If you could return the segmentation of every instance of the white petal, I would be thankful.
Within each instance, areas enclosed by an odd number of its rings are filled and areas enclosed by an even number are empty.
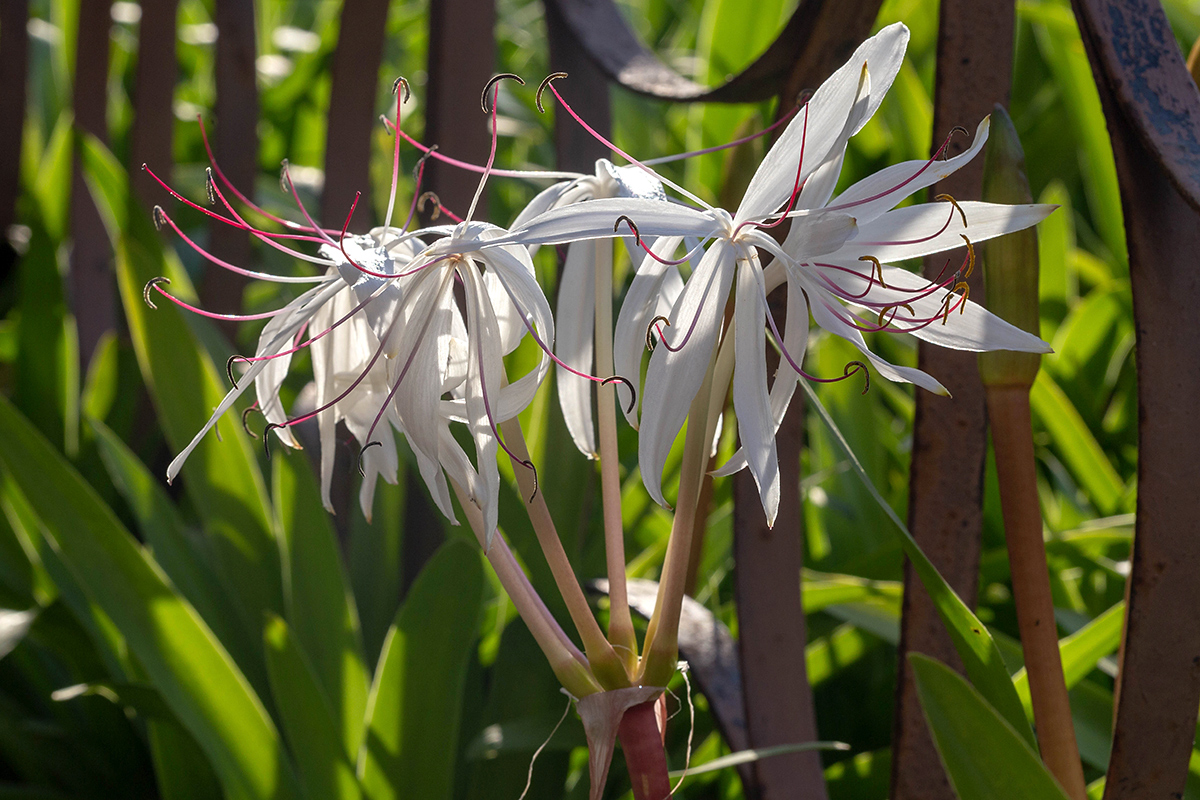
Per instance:
[[[792,361],[798,366],[802,366],[808,339],[809,325],[808,304],[798,281],[788,274],[787,319],[783,334],[783,348],[786,354],[781,356],[769,396],[773,426],[773,435],[777,434],[797,386],[799,375],[792,366]],[[747,466],[745,450],[740,448],[732,458],[712,474],[718,477],[730,475]]]
[[[574,369],[586,373],[591,373],[593,362],[593,335],[595,316],[595,246],[589,241],[570,245],[559,281],[555,351],[558,358]],[[556,370],[557,393],[566,425],[577,449],[594,459],[596,451],[592,406],[592,382],[559,366]]]
[[[820,327],[851,342],[863,353],[883,377],[893,381],[912,383],[940,395],[950,394],[937,380],[918,369],[894,365],[871,352],[867,347],[861,331],[837,315],[847,313],[827,290],[815,285],[810,281],[802,281],[808,293],[812,304],[810,309],[814,320]]]
[[[593,238],[610,238],[619,235],[614,229],[621,215],[633,219],[642,237],[674,235],[707,238],[720,231],[721,222],[711,212],[701,211],[674,203],[634,198],[609,198],[593,200],[549,211],[529,221],[522,227],[495,241],[502,244],[559,244]],[[625,222],[619,225],[621,235],[630,233]]]
[[[762,217],[776,210],[786,202],[795,185],[800,163],[802,143],[804,163],[801,180],[809,175],[824,161],[842,133],[853,108],[864,67],[869,69],[872,87],[865,115],[869,117],[891,85],[902,63],[909,36],[908,29],[899,22],[885,28],[859,46],[850,59],[820,86],[809,102],[807,114],[802,110],[793,119],[768,153],[753,177],[735,217],[737,222]]]
[[[931,203],[892,210],[859,227],[859,234],[836,254],[840,261],[855,261],[862,255],[872,256],[885,263],[920,257],[963,246],[963,234],[975,243],[1033,226],[1050,214],[1058,206],[1041,204],[1009,205],[964,201],[957,203],[966,217],[967,225],[963,225],[961,214],[949,202]]]
[[[232,407],[237,398],[248,388],[269,361],[253,362],[240,378],[237,386],[228,392],[209,419],[193,439],[176,457],[168,467],[166,475],[169,482],[177,476],[185,461],[206,433],[213,428],[221,416]],[[267,355],[279,352],[290,342],[295,332],[295,326],[310,318],[325,302],[343,288],[340,279],[330,278],[326,283],[317,288],[315,296],[308,298],[303,311],[295,320],[288,321],[285,327],[276,334],[258,354]],[[310,293],[306,293],[301,298],[307,298]]]
[[[909,331],[919,338],[948,348],[976,352],[1007,350],[1042,353],[1052,352],[1051,348],[1039,338],[1016,327],[970,300],[963,306],[933,324]],[[877,315],[882,304],[906,303],[913,309],[915,317],[922,320],[941,315],[944,309],[944,299],[949,289],[940,289],[917,299],[915,293],[926,294],[931,282],[902,268],[884,267],[884,280],[888,288],[881,287],[876,280],[867,294],[860,302],[848,301]],[[871,266],[860,263],[842,265],[843,269],[858,271],[860,278],[840,270],[822,270],[823,275],[853,296],[861,293],[868,285]],[[908,310],[901,308],[895,317],[891,330],[904,331],[915,326],[906,322],[909,317]]]
[[[828,205],[831,210],[842,210],[857,217],[862,225],[876,218],[919,190],[934,184],[952,174],[972,160],[982,149],[987,140],[990,126],[990,117],[986,117],[979,123],[972,146],[965,152],[946,160],[913,160],[889,166],[854,184]]]
[[[651,497],[661,505],[666,505],[661,488],[661,476],[667,455],[687,416],[690,404],[704,379],[722,323],[722,312],[729,292],[734,270],[735,246],[726,239],[718,239],[710,248],[688,281],[671,314],[671,326],[666,329],[667,341],[680,349],[673,352],[661,343],[654,350],[646,375],[639,441],[639,463],[643,481]]]
[[[752,474],[759,489],[768,527],[773,525],[778,509],[780,494],[779,474],[772,416],[768,393],[765,357],[765,308],[761,269],[755,261],[739,261],[735,312],[735,368],[733,382],[733,400],[738,422],[739,437]]]
[[[784,242],[783,249],[791,258],[800,261],[806,261],[839,250],[854,236],[860,232],[855,218],[836,212],[818,212],[793,218],[789,232]]]
[[[638,386],[640,380],[642,358],[646,347],[646,331],[651,319],[656,316],[667,313],[682,289],[682,281],[677,267],[666,265],[647,255],[642,261],[621,304],[614,330],[614,346],[613,353],[615,374],[625,377]],[[653,245],[654,254],[670,260],[682,241],[680,237],[661,237]],[[630,425],[636,429],[638,425],[637,407],[630,409],[623,401],[622,408]],[[663,299],[671,290],[675,291],[665,312],[660,311]]]

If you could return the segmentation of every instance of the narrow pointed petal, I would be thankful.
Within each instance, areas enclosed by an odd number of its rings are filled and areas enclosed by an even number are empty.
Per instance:
[[[642,237],[675,235],[708,238],[718,232],[720,223],[711,212],[701,211],[674,203],[634,198],[609,198],[593,200],[549,211],[529,221],[522,227],[496,240],[496,244],[558,244],[594,238],[611,238],[619,235],[614,229],[620,217],[625,216],[633,220]],[[629,230],[625,223],[621,223],[619,234],[628,234]]]
[[[735,365],[733,384],[733,400],[738,422],[739,437],[749,466],[759,490],[768,526],[773,526],[779,505],[780,487],[774,427],[767,385],[765,354],[765,308],[761,269],[756,259],[739,261],[734,315]]]
[[[722,323],[722,312],[729,292],[734,270],[735,245],[725,239],[718,239],[710,248],[688,281],[671,315],[671,326],[666,329],[667,340],[679,349],[673,352],[660,344],[654,350],[646,375],[639,441],[639,462],[643,481],[651,497],[661,505],[666,505],[661,486],[662,471],[668,453],[687,416],[690,403],[703,382]],[[690,329],[690,338],[683,343]]]
[[[805,285],[810,297],[812,317],[820,327],[851,342],[858,348],[883,377],[893,381],[912,383],[940,395],[950,394],[941,383],[932,377],[918,369],[894,365],[871,352],[867,346],[861,332],[856,328],[839,317],[838,313],[847,313],[826,290],[806,282]]]
[[[1007,350],[1040,353],[1052,352],[1051,348],[1039,338],[1014,326],[969,299],[964,308],[952,312],[939,321],[911,332],[918,338],[947,348],[976,352]],[[935,317],[943,312],[945,296],[949,290],[940,290],[915,300],[913,292],[927,289],[930,283],[922,277],[901,268],[884,267],[884,279],[888,288],[882,287],[876,282],[862,301],[847,300],[877,315],[883,305],[904,303],[910,306],[919,320]],[[837,270],[824,270],[823,274],[850,294],[860,294],[868,282],[870,274],[863,272],[859,278]],[[894,319],[895,328],[902,331],[913,326],[906,323],[907,310],[902,308]],[[861,262],[855,265],[843,264],[843,268],[861,270]]]
[[[595,317],[595,248],[589,241],[570,245],[559,282],[555,351],[558,358],[576,370],[590,374],[593,364],[593,336]],[[592,382],[559,366],[556,370],[557,393],[566,425],[576,447],[591,459],[597,454],[592,407]]]
[[[958,202],[968,224],[963,226],[961,213],[948,203],[930,203],[893,210],[859,227],[859,234],[837,253],[840,260],[857,261],[860,256],[869,255],[885,263],[920,257],[963,246],[963,234],[976,243],[1035,225],[1058,207],[1044,204],[1012,205],[995,204],[973,201]]]
[[[783,348],[797,365],[802,365],[808,339],[809,325],[809,314],[807,301],[798,281],[788,275],[788,284],[786,325],[783,334]],[[777,434],[795,391],[800,377],[786,357],[781,355],[769,396],[773,428],[772,435]],[[727,463],[712,473],[715,477],[730,476],[748,465],[744,448],[739,448]]]
[[[836,252],[859,233],[858,222],[851,216],[836,212],[817,211],[811,214],[794,218],[791,227],[783,245],[783,250],[793,259],[800,261],[807,261],[823,255]]]
[[[972,146],[962,153],[946,160],[913,160],[889,166],[855,183],[830,203],[830,208],[854,215],[864,225],[889,210],[914,193],[933,184],[954,173],[972,160],[982,149],[987,140],[990,127],[990,117],[986,117],[979,123]]]
[[[813,172],[825,159],[836,143],[854,106],[864,66],[869,70],[872,83],[865,118],[869,119],[891,85],[902,63],[909,36],[908,28],[897,22],[885,28],[862,44],[845,64],[823,83],[808,103],[807,129],[804,110],[797,114],[768,153],[753,177],[735,217],[738,222],[763,217],[780,208],[788,199],[794,187],[800,163],[802,140],[804,144],[804,166],[800,174],[802,180]]]
[[[646,255],[637,270],[620,308],[614,330],[614,347],[613,352],[615,373],[638,385],[640,379],[642,358],[646,348],[647,328],[654,317],[663,313],[660,309],[663,298],[669,298],[668,312],[684,286],[677,267],[666,265]],[[681,237],[660,237],[651,248],[661,258],[670,259],[682,241]],[[622,403],[622,409],[630,425],[636,429],[638,425],[638,410]]]

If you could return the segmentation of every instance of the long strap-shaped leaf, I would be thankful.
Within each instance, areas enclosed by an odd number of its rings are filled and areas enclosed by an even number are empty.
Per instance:
[[[919,547],[907,528],[871,481],[831,416],[807,382],[799,381],[810,401],[871,495],[894,523],[901,547],[910,560],[946,627],[971,681],[984,697],[1031,746],[1035,746],[1035,741],[1021,704],[995,642],[985,626],[953,591]]]
[[[61,457],[5,399],[0,399],[0,459],[40,518],[44,535],[87,594],[112,620],[163,699],[204,750],[229,796],[282,800],[299,796],[294,772],[276,730],[262,704],[233,662],[191,606],[181,599],[164,574],[84,480]]]

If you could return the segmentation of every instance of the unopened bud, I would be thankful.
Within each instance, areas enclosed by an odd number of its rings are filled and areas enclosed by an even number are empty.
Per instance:
[[[1036,336],[1039,331],[1039,269],[1037,235],[1033,227],[986,241],[980,248],[987,304],[990,311],[1015,326]],[[985,156],[982,195],[985,202],[1009,204],[1029,204],[1032,198],[1025,170],[1024,153],[1011,119],[1003,107],[997,103],[992,115],[990,133]],[[1041,356],[1034,353],[1006,351],[980,353],[979,362],[983,383],[988,386],[1004,385],[1031,386],[1039,369]]]

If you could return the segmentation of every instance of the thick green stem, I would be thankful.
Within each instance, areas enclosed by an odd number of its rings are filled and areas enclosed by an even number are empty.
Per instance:
[[[631,684],[623,662],[604,635],[589,606],[563,547],[541,490],[535,486],[533,472],[521,464],[514,461],[514,470],[521,493],[527,499],[526,508],[540,545],[573,622],[581,638],[588,661],[600,683],[607,689],[624,688]],[[529,461],[528,449],[518,420],[514,418],[501,423],[501,429],[508,447],[517,459]]]
[[[608,638],[624,661],[627,672],[631,674],[636,668],[638,654],[637,643],[628,602],[625,571],[626,565],[621,501],[620,468],[615,403],[617,399],[615,384],[598,385],[597,405],[602,498],[610,608]],[[599,238],[595,243],[595,311],[594,352],[596,375],[604,377],[613,373],[612,336],[612,240]],[[636,376],[625,376],[636,384]]]
[[[678,627],[690,553],[695,516],[705,467],[708,461],[712,435],[707,424],[711,389],[717,360],[714,353],[703,383],[692,402],[689,413],[674,517],[658,591],[655,611],[648,625],[639,684],[651,686],[666,686],[675,670],[678,658]]]
[[[535,591],[501,534],[497,533],[488,548],[482,512],[469,498],[462,488],[452,481],[451,484],[470,525],[503,587],[547,659],[555,675],[566,690],[577,698],[601,691],[601,687],[589,669],[585,657],[569,639]]]

